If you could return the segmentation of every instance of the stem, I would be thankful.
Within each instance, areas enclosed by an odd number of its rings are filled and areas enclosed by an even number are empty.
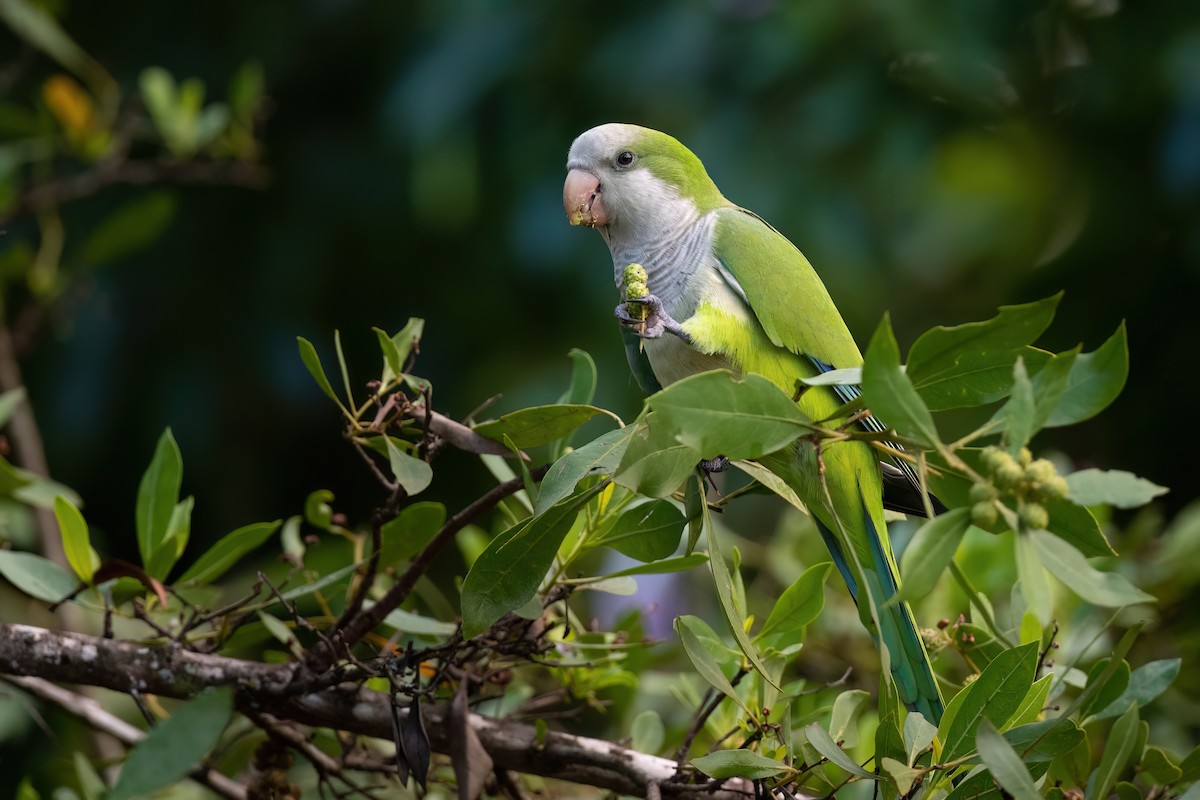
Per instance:
[[[979,593],[974,588],[965,574],[961,570],[952,558],[949,563],[950,571],[968,598],[969,603],[975,607],[985,625],[996,638],[1004,644],[1007,649],[1015,646],[999,628],[986,606],[980,599]]]

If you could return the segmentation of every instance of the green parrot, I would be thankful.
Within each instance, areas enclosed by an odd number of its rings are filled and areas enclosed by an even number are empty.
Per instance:
[[[714,368],[762,375],[791,394],[798,378],[862,364],[861,353],[823,284],[805,256],[785,237],[757,215],[726,200],[692,151],[667,134],[635,125],[614,123],[589,129],[573,142],[568,157],[563,203],[570,223],[598,229],[610,250],[619,287],[626,264],[642,264],[650,293],[631,302],[642,303],[646,316],[631,314],[623,301],[614,312],[622,327],[631,368],[643,389],[649,393],[682,378]],[[898,589],[898,574],[884,519],[884,507],[922,514],[924,505],[915,477],[905,464],[881,464],[868,444],[850,441],[824,446],[819,453],[812,442],[802,438],[797,445],[766,457],[761,462],[786,481],[808,507],[871,635],[886,648],[894,683],[905,704],[937,725],[945,706],[910,608],[904,603],[882,608]],[[826,419],[861,392],[854,386],[814,387],[800,395],[798,406],[812,419]],[[837,520],[828,510],[819,474],[819,456]],[[878,626],[860,593],[867,591],[879,612]],[[886,430],[880,421],[868,416],[863,423],[872,430]]]

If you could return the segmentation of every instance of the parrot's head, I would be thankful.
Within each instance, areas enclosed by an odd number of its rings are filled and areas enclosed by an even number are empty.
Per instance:
[[[697,216],[726,203],[699,159],[675,138],[655,130],[630,124],[608,123],[588,130],[574,141],[569,151],[563,200],[569,223],[598,228],[606,238],[628,240],[655,236],[656,232],[679,221]]]

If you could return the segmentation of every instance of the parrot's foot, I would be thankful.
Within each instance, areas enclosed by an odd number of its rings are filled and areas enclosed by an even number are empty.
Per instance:
[[[646,339],[658,339],[665,333],[671,333],[690,345],[691,339],[683,330],[679,323],[667,313],[661,300],[655,294],[648,294],[642,297],[628,299],[615,307],[614,315],[622,325],[640,337]],[[629,303],[645,305],[647,313],[644,319],[637,318],[630,313],[627,307]]]
[[[715,458],[706,460],[699,461],[699,468],[708,474],[724,472],[730,467],[730,460],[723,455],[719,455]]]

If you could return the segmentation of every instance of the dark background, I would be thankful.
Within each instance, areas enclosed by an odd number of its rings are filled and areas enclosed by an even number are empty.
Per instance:
[[[54,313],[23,364],[54,476],[79,491],[109,553],[135,554],[132,510],[138,481],[163,427],[172,426],[185,459],[184,491],[197,496],[192,548],[246,522],[296,514],[310,490],[330,487],[353,523],[363,521],[378,496],[360,463],[341,440],[337,410],[318,392],[296,356],[295,335],[312,339],[331,368],[333,330],[341,330],[357,387],[376,374],[378,356],[371,325],[397,331],[410,315],[428,320],[417,372],[434,381],[436,408],[457,418],[498,392],[497,411],[556,399],[566,383],[572,346],[591,351],[600,366],[600,402],[629,419],[640,408],[610,312],[617,298],[606,248],[594,232],[568,229],[560,204],[565,153],[574,136],[595,124],[621,119],[667,130],[695,150],[727,197],[762,214],[802,248],[823,276],[860,343],[888,311],[904,348],[928,326],[987,318],[1000,305],[1066,292],[1046,347],[1094,349],[1127,319],[1132,357],[1129,383],[1121,399],[1098,420],[1039,438],[1040,449],[1062,448],[1082,464],[1126,468],[1174,489],[1164,502],[1172,510],[1196,496],[1191,439],[1195,349],[1200,340],[1200,34],[1195,3],[1043,2],[901,3],[865,0],[571,4],[272,2],[71,4],[62,24],[130,92],[148,64],[203,79],[216,100],[241,63],[261,62],[272,109],[264,131],[268,189],[181,188],[174,222],[154,246],[116,265],[84,265],[88,275]],[[490,477],[466,457],[447,455],[429,495],[456,504],[478,493]],[[147,189],[117,187],[64,209],[68,256],[79,233]],[[30,233],[30,222],[17,222],[9,239]]]

